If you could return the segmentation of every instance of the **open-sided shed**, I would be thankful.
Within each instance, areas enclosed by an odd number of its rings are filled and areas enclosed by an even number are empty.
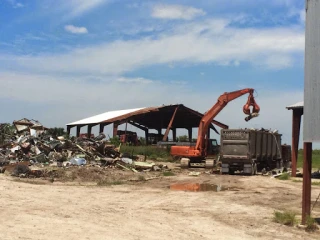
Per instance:
[[[162,129],[166,129],[165,133],[163,137],[163,141],[167,141],[170,129],[172,132],[173,139],[176,139],[176,129],[181,128],[188,130],[189,139],[192,139],[192,129],[198,127],[203,114],[187,107],[181,104],[177,104],[173,105],[165,105],[157,107],[150,107],[130,109],[125,110],[111,111],[87,118],[67,124],[67,130],[69,134],[72,127],[77,127],[77,136],[79,136],[82,127],[87,126],[87,132],[90,137],[91,131],[93,126],[99,125],[100,127],[99,131],[103,132],[105,126],[113,123],[113,136],[117,135],[118,126],[122,124],[130,124],[144,131],[146,139],[148,140],[149,130],[157,130],[160,136]],[[228,128],[228,126],[220,122],[213,120],[210,128],[218,133],[214,125],[224,128]]]

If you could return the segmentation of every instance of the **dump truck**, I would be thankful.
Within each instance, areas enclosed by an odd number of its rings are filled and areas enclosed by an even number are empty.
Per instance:
[[[245,129],[221,129],[220,153],[221,173],[223,174],[227,173],[232,174],[236,171],[240,171],[246,174],[254,175],[258,172],[269,171],[273,169],[291,166],[290,165],[291,157],[290,153],[291,151],[291,145],[281,145],[281,138],[283,136],[276,131],[273,132],[265,130]]]

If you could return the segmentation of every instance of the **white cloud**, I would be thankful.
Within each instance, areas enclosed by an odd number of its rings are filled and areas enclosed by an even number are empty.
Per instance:
[[[131,83],[141,83],[146,84],[154,82],[148,79],[142,78],[141,77],[139,78],[129,78],[121,77],[117,79],[118,82]]]
[[[103,4],[109,2],[109,0],[89,0],[91,1],[85,0],[68,0],[66,4],[69,4],[69,6],[71,10],[70,16],[73,17],[81,15],[93,9],[98,7]]]
[[[197,92],[187,84],[183,84],[179,81],[168,83],[160,81],[149,80],[148,84],[139,81],[135,77],[132,82],[129,78],[123,78],[128,81],[118,81],[118,77],[87,77],[83,76],[77,77],[58,77],[47,75],[38,75],[23,73],[0,72],[0,99],[6,99],[13,100],[8,111],[6,111],[5,118],[11,122],[17,118],[26,117],[36,119],[48,126],[65,126],[66,123],[71,122],[107,111],[140,107],[159,106],[163,104],[172,104],[181,103],[200,112],[204,112],[211,108],[221,94],[226,91],[239,90],[235,87],[230,86],[226,89],[217,88],[206,92]],[[245,123],[242,107],[247,102],[247,94],[229,103],[215,119],[226,124],[231,128],[248,127],[278,129],[283,135],[283,141],[290,145],[291,135],[291,111],[285,109],[285,107],[303,99],[303,90],[299,91],[258,89],[256,100],[261,109],[260,117]],[[16,110],[19,106],[17,104],[23,105],[29,113],[21,117]],[[26,82],[33,90],[25,91]],[[39,109],[42,104],[45,108]],[[100,104],[104,102],[109,104]]]
[[[46,1],[41,1],[42,6],[43,10],[47,10],[46,14],[57,14],[60,18],[55,20],[57,21],[66,21],[83,15],[86,14],[95,9],[102,6],[102,5],[110,3],[113,0],[48,0]]]
[[[153,7],[151,16],[155,18],[168,19],[179,19],[190,20],[195,18],[196,17],[205,15],[205,12],[201,9],[196,8],[187,6],[179,5],[174,5],[158,4]]]
[[[196,63],[212,63],[222,65],[237,65],[244,63],[250,63],[254,65],[268,67],[266,68],[275,67],[276,69],[285,68],[292,66],[297,56],[303,55],[304,49],[304,32],[302,28],[290,27],[281,27],[257,29],[258,28],[237,28],[228,26],[228,21],[224,20],[210,20],[188,24],[178,27],[174,30],[152,38],[144,38],[126,41],[122,40],[86,47],[77,48],[62,54],[40,54],[37,56],[4,56],[0,57],[0,62],[16,65],[43,72],[54,72],[81,73],[91,74],[95,73],[108,74],[118,74],[134,70],[139,68],[157,64]]]
[[[8,3],[12,5],[13,8],[20,8],[24,7],[24,4],[21,3],[16,1],[17,0],[7,0]]]
[[[83,34],[88,33],[88,32],[87,28],[83,27],[79,27],[72,25],[66,25],[64,28],[66,31],[74,34]]]
[[[306,13],[305,9],[303,9],[299,11],[300,22],[301,21],[303,23],[305,23],[306,17]]]

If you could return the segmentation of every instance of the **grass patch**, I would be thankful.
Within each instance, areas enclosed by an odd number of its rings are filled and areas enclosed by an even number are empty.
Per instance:
[[[168,171],[164,172],[163,171],[163,176],[174,176],[176,175],[172,172]]]
[[[121,185],[125,183],[123,181],[115,180],[110,180],[112,181],[108,180],[101,180],[97,182],[97,185],[100,186],[108,186],[117,185]]]
[[[280,180],[289,180],[290,178],[290,174],[288,173],[284,173],[277,178]]]
[[[291,181],[296,182],[302,183],[304,181],[295,179]]]
[[[320,150],[316,149],[315,148],[312,152],[312,168],[320,168]],[[301,149],[299,149],[298,154],[297,166],[298,168],[302,168],[303,166],[303,150]]]
[[[306,229],[304,229],[308,232],[313,232],[317,230],[318,229],[319,229],[318,225],[315,219],[310,216],[307,216],[306,221]]]
[[[311,185],[318,186],[320,186],[320,182],[315,182],[311,181]],[[303,183],[303,182],[304,181],[295,179],[293,180],[292,181],[292,182]]]
[[[138,178],[139,181],[146,181],[146,180],[145,176],[139,175]]]
[[[297,223],[296,214],[292,212],[286,211],[282,212],[276,211],[275,210],[273,220],[274,222],[289,226],[292,226]]]
[[[155,146],[129,146],[123,145],[122,147],[121,145],[120,152],[123,153],[128,153],[132,155],[141,155],[145,156],[150,159],[155,160],[159,160],[159,159],[167,161],[171,161],[173,160],[170,154],[170,149],[169,147],[163,148],[159,148]]]

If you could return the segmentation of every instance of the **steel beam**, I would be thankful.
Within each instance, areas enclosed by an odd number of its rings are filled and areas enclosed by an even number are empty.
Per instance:
[[[306,219],[309,214],[310,217],[311,210],[310,212],[311,202],[311,176],[312,156],[312,143],[310,142],[305,142],[304,145],[304,149],[303,170],[303,180],[302,201],[302,222],[301,222],[303,225],[306,224]]]
[[[300,133],[301,117],[303,113],[303,110],[301,109],[293,109],[292,114],[292,152],[291,156],[292,170],[292,176],[295,177],[296,177],[297,164],[298,154],[299,139]]]
[[[216,120],[212,120],[212,123],[218,126],[223,129],[228,129],[229,127],[229,126],[222,123]]]
[[[175,110],[168,125],[165,133],[162,140],[165,141],[166,141],[167,138],[171,127],[172,127],[172,124],[174,120],[175,116],[179,106],[178,105],[175,109]]]
[[[144,131],[148,130],[148,128],[147,128],[132,121],[129,121],[130,124]]]

